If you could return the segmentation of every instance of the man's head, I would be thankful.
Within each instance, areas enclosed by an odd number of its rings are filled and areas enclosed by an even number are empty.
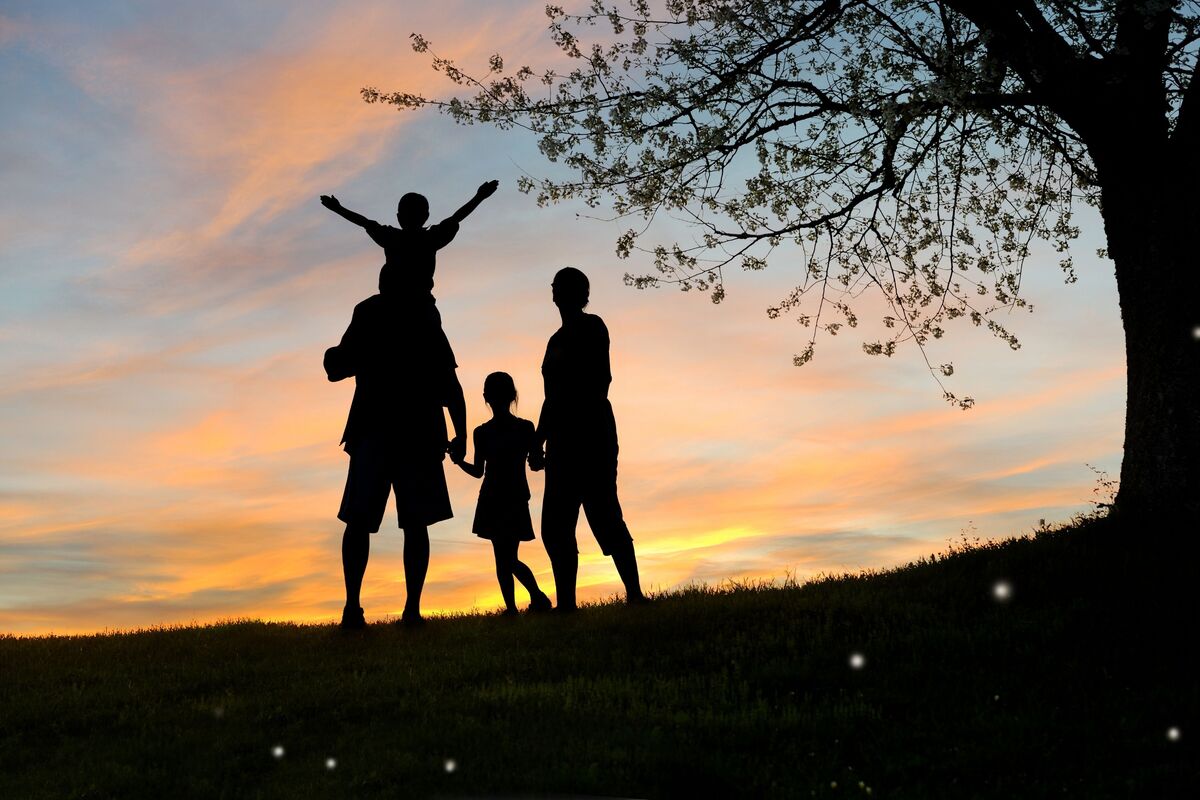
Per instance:
[[[401,197],[397,207],[397,220],[402,229],[422,228],[429,217],[429,205],[427,200],[423,195],[415,193],[407,193]]]
[[[554,304],[562,309],[575,310],[580,310],[587,306],[589,300],[590,286],[587,276],[577,268],[571,267],[566,267],[557,272],[552,282],[552,296]]]

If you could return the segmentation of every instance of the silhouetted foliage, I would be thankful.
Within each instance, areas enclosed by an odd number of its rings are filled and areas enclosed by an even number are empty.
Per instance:
[[[364,88],[364,99],[409,109],[432,104],[457,120],[533,130],[545,157],[573,168],[574,181],[523,180],[541,204],[579,198],[594,206],[609,198],[618,216],[638,220],[617,239],[617,254],[626,259],[642,249],[641,237],[658,213],[682,215],[696,224],[696,241],[649,247],[654,271],[625,277],[638,288],[667,283],[724,297],[724,268],[762,269],[773,249],[787,245],[803,253],[797,287],[767,311],[772,316],[790,313],[812,331],[794,363],[812,359],[818,333],[856,327],[855,300],[870,289],[886,303],[884,338],[863,342],[867,354],[891,356],[904,341],[924,348],[958,318],[985,327],[1015,350],[1020,345],[995,312],[1028,307],[1021,295],[1022,268],[1035,240],[1052,244],[1068,282],[1075,279],[1068,246],[1079,233],[1071,214],[1077,202],[1100,205],[1116,270],[1128,347],[1129,412],[1118,509],[1162,509],[1200,495],[1197,345],[1197,315],[1183,298],[1200,296],[1189,231],[1200,213],[1191,189],[1200,182],[1200,137],[1195,94],[1200,13],[1196,3],[1165,0],[844,0],[668,0],[660,6],[633,0],[624,9],[595,2],[584,15],[549,6],[550,34],[574,68],[562,74],[523,67],[511,73],[495,55],[483,80],[436,56],[432,64],[473,96],[444,100]],[[579,31],[606,27],[602,42],[586,43]],[[925,359],[937,381],[954,369]],[[965,409],[974,402],[944,389],[946,399]],[[414,33],[413,48],[429,52],[431,43]]]

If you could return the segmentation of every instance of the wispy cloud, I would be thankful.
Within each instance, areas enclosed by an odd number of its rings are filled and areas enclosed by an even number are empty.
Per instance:
[[[354,303],[373,290],[380,254],[363,236],[316,205],[318,194],[338,191],[375,217],[391,209],[399,182],[428,191],[436,213],[449,213],[483,178],[502,177],[505,191],[478,212],[439,259],[438,302],[457,352],[472,425],[489,415],[479,396],[484,375],[499,368],[515,375],[526,417],[536,417],[541,397],[540,360],[557,320],[548,283],[557,267],[576,263],[593,276],[592,308],[606,319],[613,336],[613,401],[621,434],[620,490],[649,586],[669,588],[697,580],[799,576],[895,564],[937,548],[970,522],[985,536],[1012,533],[1041,516],[1064,515],[1086,502],[1092,479],[1083,462],[1113,465],[1119,454],[1124,369],[1095,345],[1060,336],[1061,359],[1028,347],[1000,379],[984,374],[989,396],[967,415],[947,409],[919,365],[841,357],[859,347],[840,336],[804,371],[788,366],[805,330],[763,320],[762,308],[787,289],[787,264],[744,278],[721,307],[666,292],[632,292],[622,285],[608,227],[578,224],[571,209],[538,210],[511,189],[518,164],[532,165],[532,142],[362,103],[357,89],[368,84],[446,95],[449,86],[407,47],[406,34],[419,29],[444,55],[482,66],[493,50],[536,66],[555,56],[544,46],[542,3],[333,3],[147,5],[128,18],[99,6],[67,12],[48,6],[0,16],[0,54],[20,76],[21,95],[0,95],[9,125],[0,142],[12,187],[0,205],[0,363],[7,377],[0,389],[0,631],[75,632],[238,617],[329,621],[341,610],[340,526],[335,517],[348,457],[336,446],[353,385],[325,382],[319,355],[342,332]],[[456,519],[436,526],[425,607],[434,612],[498,605],[489,547],[469,531],[479,483],[446,464]],[[365,588],[369,617],[399,612],[404,600],[399,535],[390,514],[374,546]],[[618,578],[581,523],[581,595],[590,600],[619,590]],[[553,584],[543,547],[535,541],[522,554],[548,589]],[[965,339],[959,349],[990,368],[996,351]],[[532,475],[536,522],[544,477]],[[1110,303],[1112,286],[1096,283],[1088,291]]]

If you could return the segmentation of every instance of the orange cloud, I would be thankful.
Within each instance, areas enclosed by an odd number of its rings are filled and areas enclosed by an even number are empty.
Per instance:
[[[60,437],[30,438],[10,471],[22,484],[0,497],[0,541],[5,549],[0,631],[64,633],[247,616],[303,621],[332,620],[341,608],[340,525],[335,517],[348,457],[336,446],[353,386],[324,382],[319,354],[341,331],[378,265],[365,252],[314,256],[303,248],[319,242],[316,197],[373,168],[400,169],[387,158],[409,118],[357,99],[361,84],[445,93],[446,83],[406,48],[404,36],[414,27],[428,34],[442,54],[480,64],[491,50],[519,50],[541,34],[540,6],[511,19],[506,8],[471,6],[471,33],[456,38],[446,5],[429,12],[430,27],[410,20],[412,10],[390,3],[361,4],[303,24],[284,18],[280,35],[223,62],[163,62],[156,30],[129,36],[105,58],[79,67],[78,80],[99,100],[135,97],[147,158],[162,157],[181,173],[186,193],[162,197],[160,215],[112,233],[108,272],[89,272],[97,304],[111,301],[106,280],[126,286],[125,305],[151,330],[103,337],[119,314],[106,305],[98,323],[52,334],[71,355],[40,364],[37,349],[0,391],[7,404]],[[1068,424],[1091,399],[1121,397],[1123,369],[1112,365],[1062,370],[1051,383],[1018,382],[964,415],[941,404],[923,373],[904,384],[895,362],[838,361],[846,336],[803,371],[788,366],[798,329],[763,322],[760,298],[748,289],[714,310],[705,300],[625,290],[605,231],[583,234],[560,216],[524,217],[514,201],[489,207],[439,260],[438,303],[456,348],[472,426],[489,416],[479,396],[484,375],[497,368],[513,373],[521,393],[521,415],[536,419],[541,397],[540,358],[558,322],[547,285],[558,266],[579,262],[593,278],[593,306],[613,332],[613,394],[621,437],[620,491],[649,587],[668,588],[696,580],[798,576],[895,564],[937,548],[972,518],[986,536],[1003,534],[1043,513],[1082,506],[1091,475],[1069,476],[1085,459],[1119,452],[1119,419],[1102,420],[1112,434],[1097,441]],[[489,547],[468,530],[479,484],[446,464],[456,519],[435,526],[425,608],[448,612],[499,605]],[[370,618],[397,613],[404,603],[399,535],[391,511],[375,540],[364,595]],[[591,600],[619,591],[617,575],[580,521],[580,596]],[[534,541],[521,551],[548,592],[554,586],[542,545]],[[51,332],[44,327],[0,334],[17,344]],[[294,222],[284,212],[312,203],[314,221]],[[531,476],[535,522],[544,477]],[[1040,440],[1007,446],[1004,440],[1022,430]],[[13,34],[0,16],[0,41]]]

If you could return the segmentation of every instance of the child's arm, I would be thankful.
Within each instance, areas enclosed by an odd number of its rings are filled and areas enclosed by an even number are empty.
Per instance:
[[[375,223],[371,220],[357,213],[343,207],[336,197],[332,195],[323,195],[319,197],[322,205],[341,216],[347,220],[361,227],[365,228]]]
[[[493,180],[484,183],[479,187],[474,197],[472,198],[452,215],[449,219],[456,223],[460,223],[477,208],[480,203],[485,199],[495,193],[498,187],[498,180]]]
[[[484,473],[485,459],[481,457],[478,438],[478,429],[476,429],[473,438],[476,459],[478,463],[473,464],[460,457],[456,460],[451,452],[451,459],[465,472],[469,475],[477,479],[482,477]]]

